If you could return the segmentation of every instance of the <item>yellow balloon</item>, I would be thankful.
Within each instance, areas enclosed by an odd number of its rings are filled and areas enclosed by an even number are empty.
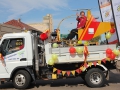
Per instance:
[[[49,65],[54,65],[54,60],[50,59],[48,62]]]
[[[120,53],[119,50],[115,49],[114,48],[113,52],[117,57]]]
[[[84,45],[88,46],[90,44],[88,43],[90,42],[86,41],[85,40]]]
[[[82,44],[82,40],[81,42],[79,39],[78,44]]]
[[[58,59],[58,56],[56,54],[52,54],[52,58],[54,61]]]
[[[109,31],[106,35],[106,39],[110,39],[112,35]]]
[[[57,59],[53,62],[58,63],[58,59]]]
[[[78,54],[82,54],[83,52],[83,48],[82,47],[78,47],[77,49],[76,47],[76,51]]]
[[[57,48],[58,46],[57,42],[56,44],[55,42],[53,45],[53,48]]]

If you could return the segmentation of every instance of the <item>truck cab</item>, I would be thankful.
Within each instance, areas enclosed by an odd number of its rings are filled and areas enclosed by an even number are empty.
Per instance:
[[[0,62],[0,69],[1,67],[0,74],[0,78],[4,78],[6,79],[12,77],[12,74],[16,69],[30,66],[34,63],[32,63],[33,57],[33,38],[32,40],[33,36],[28,32],[29,33],[22,32],[24,33],[15,33],[7,34],[3,35],[3,36],[0,42],[1,49],[4,57],[4,62]],[[23,46],[22,47],[22,48],[19,47]]]

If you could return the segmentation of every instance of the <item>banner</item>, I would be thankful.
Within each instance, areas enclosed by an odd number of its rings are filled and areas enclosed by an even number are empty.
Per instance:
[[[111,7],[111,3],[110,0],[98,0],[99,2],[100,10],[103,23],[104,22],[109,22],[114,23],[113,15]],[[108,43],[113,44],[117,43],[117,35],[115,32],[110,39],[109,38]]]
[[[116,27],[118,35],[119,37],[120,35],[120,0],[111,0],[112,4],[113,12],[115,20]],[[120,36],[119,39],[120,41]]]

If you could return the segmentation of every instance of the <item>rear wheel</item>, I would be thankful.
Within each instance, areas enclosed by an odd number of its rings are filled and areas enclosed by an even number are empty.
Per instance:
[[[15,75],[13,79],[13,84],[15,88],[20,89],[24,89],[28,88],[31,82],[31,78],[29,73],[28,72],[24,70],[19,70],[21,71],[18,71]]]
[[[93,88],[98,87],[100,87],[104,85],[105,83],[105,76],[102,70],[101,70],[97,68],[92,68],[94,69],[91,69],[87,72],[85,76],[85,80],[88,85],[89,86]]]

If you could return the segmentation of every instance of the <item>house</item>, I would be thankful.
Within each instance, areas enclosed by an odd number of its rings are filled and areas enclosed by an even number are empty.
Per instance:
[[[0,40],[4,34],[9,33],[18,32],[22,32],[24,30],[22,29],[21,28],[10,25],[4,24],[0,24]]]
[[[22,22],[21,21],[20,19],[16,20],[14,19],[12,20],[11,20],[7,22],[3,23],[6,25],[9,25],[20,28],[20,29],[25,30],[29,30],[27,31],[33,30],[41,32],[41,31],[26,24]]]

